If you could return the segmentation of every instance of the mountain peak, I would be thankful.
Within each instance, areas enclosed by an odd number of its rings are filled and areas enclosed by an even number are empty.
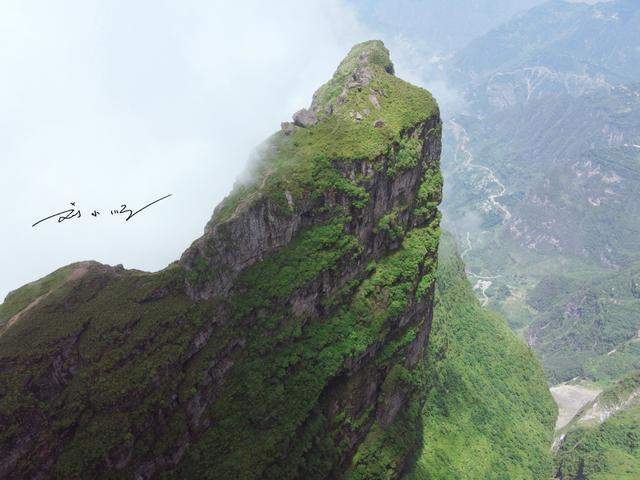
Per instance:
[[[373,40],[355,45],[340,63],[332,78],[315,92],[309,109],[304,108],[293,114],[293,122],[282,122],[282,128],[263,143],[243,179],[217,208],[205,230],[209,231],[216,225],[226,221],[260,199],[264,193],[280,196],[289,191],[291,196],[280,203],[300,205],[300,199],[314,179],[309,176],[320,157],[344,160],[372,160],[388,152],[390,145],[399,141],[403,133],[419,124],[439,115],[438,104],[428,91],[404,81],[395,76],[389,52],[381,41]]]
[[[390,58],[389,52],[381,40],[371,40],[353,46],[347,55],[340,63],[332,78],[315,92],[311,107],[312,112],[331,114],[336,105],[347,103],[350,91],[356,89],[360,90],[370,84],[374,78],[394,74],[394,68]]]
[[[20,315],[0,336],[0,478],[32,478],[39,475],[50,478],[282,478],[399,478],[408,468],[420,439],[420,412],[425,399],[425,356],[433,311],[442,183],[440,171],[441,125],[437,105],[429,93],[392,75],[388,54],[380,41],[357,45],[324,88],[330,111],[321,110],[315,123],[281,130],[265,142],[249,178],[220,205],[202,236],[173,264],[159,273],[93,270],[43,286],[20,301],[10,315]],[[25,426],[23,418],[39,419]]]
[[[382,41],[378,40],[371,40],[354,45],[346,56],[339,65],[334,76],[347,76],[355,73],[358,69],[377,66],[383,68],[388,74],[394,74],[394,68],[390,58],[389,52]]]

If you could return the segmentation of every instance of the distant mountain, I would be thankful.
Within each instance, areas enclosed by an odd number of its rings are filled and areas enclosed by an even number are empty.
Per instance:
[[[391,2],[383,0],[349,0],[366,24],[380,32],[393,36],[399,34],[410,39],[414,47],[423,48],[431,54],[443,54],[462,48],[471,41],[510,19],[514,15],[546,0],[458,0],[446,2],[439,0],[398,0]]]
[[[640,341],[638,321],[640,306],[640,263],[636,262],[623,270],[594,276],[584,275],[554,275],[543,278],[529,294],[528,302],[538,313],[527,334],[529,343],[537,350],[552,382],[562,381],[578,376],[586,376],[596,381],[610,382],[640,368]]]
[[[499,200],[510,214],[502,216],[502,228],[507,236],[524,248],[593,259],[607,266],[622,266],[629,257],[639,254],[636,239],[640,233],[640,91],[637,85],[593,91],[579,96],[549,93],[521,105],[487,113],[481,121],[466,122],[472,152],[478,163],[490,168],[505,185],[506,190]],[[465,189],[452,187],[451,204],[466,210]]]
[[[471,85],[473,98],[482,102],[487,101],[495,106],[510,106],[553,93],[580,94],[595,88],[637,82],[640,77],[640,43],[637,38],[640,27],[640,7],[636,0],[619,0],[592,4],[552,0],[520,15],[484,36],[473,41],[453,58],[448,71],[458,85]]]
[[[620,0],[592,5],[555,0],[536,7],[471,43],[447,63],[449,75],[468,100],[465,111],[459,111],[446,130],[443,163],[445,182],[444,220],[463,246],[463,255],[482,301],[505,314],[512,327],[520,331],[540,354],[551,381],[565,381],[577,375],[612,380],[613,361],[620,351],[635,366],[638,357],[632,341],[640,327],[640,302],[633,294],[629,278],[636,278],[632,267],[640,258],[640,82],[640,2]],[[530,300],[552,284],[561,290],[544,301]]]
[[[538,6],[478,39],[443,64],[452,83],[463,93],[467,102],[445,129],[443,172],[445,180],[444,220],[463,246],[467,271],[482,302],[503,314],[536,351],[551,383],[586,377],[606,391],[588,405],[560,433],[556,458],[556,478],[564,480],[640,479],[640,418],[637,371],[640,367],[640,139],[640,1],[620,0],[592,5],[554,0]]]

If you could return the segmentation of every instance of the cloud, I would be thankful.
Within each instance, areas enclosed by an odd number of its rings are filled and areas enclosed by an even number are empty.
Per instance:
[[[0,81],[0,179],[0,200],[4,206],[0,260],[0,296],[67,263],[88,259],[146,270],[158,270],[177,258],[192,240],[199,236],[215,205],[222,199],[244,167],[253,148],[298,109],[309,104],[313,91],[329,78],[352,44],[370,38],[372,33],[360,24],[352,10],[340,1],[223,2],[219,1],[70,1],[49,2],[25,0],[0,4],[0,62],[4,69]],[[169,193],[174,195],[127,223],[106,213],[124,203],[136,207]],[[32,229],[33,221],[67,207],[74,200],[84,216],[76,222],[46,222]],[[95,208],[104,213],[96,219],[88,214]]]
[[[447,120],[453,111],[460,111],[465,107],[466,102],[461,92],[451,86],[441,66],[441,58],[437,53],[418,38],[409,37],[397,29],[390,29],[379,35],[392,53],[398,76],[414,84],[428,89],[437,100],[440,108],[442,117]]]

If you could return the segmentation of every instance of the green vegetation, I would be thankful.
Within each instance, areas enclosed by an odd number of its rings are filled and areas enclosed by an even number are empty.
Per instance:
[[[398,223],[397,218],[398,212],[399,211],[395,210],[390,213],[382,217],[378,223],[378,231],[386,232],[393,241],[404,236],[404,229],[401,224]]]
[[[64,283],[71,272],[79,264],[72,264],[61,268],[46,276],[40,279],[23,286],[16,290],[9,293],[5,299],[4,303],[0,304],[0,328],[13,316],[25,308],[31,303],[48,292],[55,289]]]
[[[400,413],[392,425],[385,428],[376,423],[371,430],[353,458],[353,466],[346,476],[347,480],[384,480],[396,478],[403,472],[407,452],[413,453],[420,448],[421,436],[419,426],[421,422],[421,399],[423,395],[425,372],[425,368],[418,368],[413,372],[406,371],[402,372],[406,378],[398,379],[393,377],[396,370],[392,371],[384,385],[388,391],[392,391],[393,386],[398,382],[402,383],[403,388],[409,383],[414,394],[412,398]]]
[[[65,391],[51,404],[27,394],[18,387],[47,366],[24,367],[2,377],[4,395],[0,399],[0,412],[21,417],[27,409],[56,410],[58,419],[50,434],[63,431],[78,421],[76,430],[53,469],[60,478],[79,478],[89,476],[106,455],[111,455],[125,442],[139,457],[161,455],[186,433],[186,406],[190,398],[203,389],[208,365],[242,338],[244,347],[205,415],[211,425],[188,450],[179,470],[165,478],[255,478],[260,471],[267,478],[292,478],[303,472],[323,478],[348,447],[334,445],[334,438],[344,429],[373,420],[375,412],[370,410],[360,417],[327,418],[318,407],[328,381],[338,373],[348,358],[356,358],[393,332],[392,318],[403,314],[433,283],[438,236],[437,219],[429,226],[411,231],[398,251],[376,263],[368,279],[350,285],[326,303],[338,306],[333,316],[305,326],[282,301],[324,271],[335,275],[345,263],[357,262],[359,244],[343,232],[344,217],[307,231],[284,250],[249,269],[238,281],[239,294],[229,299],[231,323],[217,329],[210,344],[185,365],[191,339],[216,307],[211,303],[192,304],[177,288],[182,277],[180,268],[171,268],[158,275],[127,275],[105,279],[92,271],[64,292],[57,292],[46,299],[47,314],[23,319],[0,338],[2,358],[21,359],[56,348],[56,339],[80,335],[77,348],[87,365],[74,376]],[[401,420],[383,434],[377,426],[365,442],[354,466],[352,478],[390,478],[384,475],[370,476],[369,472],[390,472],[392,467],[399,469],[407,452],[407,434],[417,438],[416,421]],[[403,358],[406,341],[391,344],[378,368],[390,371],[385,385],[412,381],[413,373],[391,368]],[[158,433],[146,430],[160,408],[171,422]],[[382,458],[365,452],[382,443],[388,454]],[[16,435],[19,424],[0,433],[0,443]],[[55,307],[71,295],[80,295],[63,311]],[[146,300],[165,288],[172,294],[150,302]],[[414,384],[413,409],[417,408],[422,391]],[[166,403],[176,391],[182,404]]]
[[[636,480],[640,472],[640,405],[612,417],[596,428],[576,430],[568,434],[563,443],[562,449],[557,453],[557,460],[558,478],[565,480]]]
[[[502,318],[480,307],[465,276],[464,267],[450,237],[443,237],[440,246],[435,310],[427,363],[429,393],[423,412],[423,448],[414,470],[407,478],[414,480],[477,479],[549,479],[552,463],[549,449],[556,413],[556,407],[547,389],[545,378],[532,353],[509,329]]]
[[[379,40],[356,45],[340,65],[333,78],[316,92],[312,108],[318,111],[319,123],[305,128],[296,128],[291,134],[275,133],[259,150],[259,159],[252,167],[254,180],[248,185],[238,185],[216,211],[213,222],[220,223],[229,218],[240,205],[247,206],[261,198],[258,192],[264,192],[270,199],[290,191],[295,205],[313,191],[320,192],[327,184],[344,190],[358,199],[360,207],[365,200],[359,192],[352,189],[348,180],[327,167],[330,163],[367,160],[373,163],[374,168],[381,168],[381,155],[397,159],[395,165],[389,167],[389,173],[415,166],[422,146],[419,140],[405,134],[416,126],[438,113],[437,104],[429,92],[395,77],[391,71],[388,51]],[[364,78],[356,82],[352,77],[359,68]],[[362,116],[362,120],[356,119],[356,113]],[[371,102],[374,96],[377,107]],[[383,123],[376,126],[378,120]]]
[[[336,70],[332,79],[318,89],[313,98],[313,106],[320,110],[325,110],[341,93],[353,74],[362,63],[362,58],[367,57],[367,63],[378,70],[381,69],[388,73],[393,74],[393,65],[390,59],[389,52],[381,41],[375,40],[365,42],[355,45],[341,62]]]
[[[292,317],[281,301],[323,271],[337,272],[345,262],[357,262],[358,245],[344,233],[339,223],[319,227],[302,234],[298,240],[279,253],[250,269],[238,280],[243,295],[230,299],[239,327],[251,321],[242,361],[232,370],[210,411],[212,426],[189,451],[179,476],[210,478],[213,467],[221,478],[254,478],[259,471],[267,478],[292,478],[321,465],[329,465],[346,452],[333,444],[345,418],[333,419],[312,408],[317,405],[327,381],[338,373],[348,358],[357,358],[392,333],[391,318],[402,315],[416,300],[419,280],[433,283],[438,236],[437,219],[432,225],[409,232],[400,250],[377,262],[369,278],[349,286],[352,291],[341,291],[338,298],[328,298],[326,303],[338,306],[336,313],[320,322],[301,328],[300,319]],[[391,478],[383,476],[370,476],[373,472],[388,471],[389,467],[379,465],[389,460],[362,453],[356,455],[351,478]],[[385,448],[394,453],[393,460],[399,469],[406,454],[405,436],[417,424],[409,422],[401,435],[384,437]],[[387,369],[398,363],[404,350],[387,351],[386,361],[378,367]],[[219,342],[200,354],[194,365],[209,362],[221,346]],[[372,432],[361,448],[368,451],[370,442],[379,442],[378,435]],[[287,460],[267,469],[275,457]],[[351,418],[348,422],[365,422],[364,418]],[[314,448],[319,443],[330,450]],[[260,318],[256,312],[270,312]],[[430,285],[420,283],[425,292]]]
[[[636,398],[638,393],[640,393],[640,369],[632,374],[615,383],[614,385],[603,392],[597,399],[598,406],[604,408],[615,408],[627,403],[631,398],[631,402],[640,403],[640,398]]]
[[[606,383],[621,377],[639,367],[640,360],[637,335],[640,325],[638,318],[639,303],[636,283],[640,270],[640,264],[635,263],[615,273],[595,274],[589,278],[575,278],[558,275],[544,277],[532,291],[528,301],[536,310],[537,318],[531,330],[535,337],[535,348],[539,353],[544,367],[552,382],[565,381],[577,376],[582,376],[594,381]]]
[[[389,167],[388,173],[392,175],[398,172],[412,168],[414,168],[418,163],[421,154],[422,142],[417,138],[411,137],[407,137],[401,139],[398,143],[398,148],[395,157],[395,164]]]
[[[314,102],[324,102],[316,125],[272,136],[255,168],[257,181],[237,188],[216,211],[195,256],[153,274],[105,268],[92,269],[58,287],[0,337],[0,451],[12,445],[56,445],[35,463],[32,455],[17,450],[16,475],[33,477],[42,466],[54,478],[131,478],[144,474],[166,479],[322,479],[340,477],[371,480],[398,478],[419,444],[426,369],[421,359],[435,284],[440,215],[437,211],[442,185],[438,170],[439,121],[436,103],[427,92],[393,77],[386,49],[379,41],[357,45],[341,65],[333,80],[316,95]],[[285,221],[299,208],[304,208],[304,224],[287,244],[268,254],[256,253],[256,263],[240,265],[227,294],[205,299],[192,293],[227,272],[210,260],[212,236],[234,248],[229,219],[241,214],[254,221],[252,207],[266,203],[277,221]],[[373,195],[405,173],[413,191],[391,192],[388,211],[367,208]],[[38,421],[27,425],[22,420],[36,416]]]
[[[588,359],[585,363],[584,371],[586,376],[600,383],[608,384],[637,370],[640,370],[640,338],[637,337],[616,348],[614,353],[610,354],[605,354]]]
[[[429,215],[429,212],[439,204],[443,183],[443,179],[439,169],[429,168],[424,171],[423,180],[418,192],[417,202],[416,215],[420,216]]]
[[[556,455],[557,478],[565,480],[636,480],[640,475],[640,396],[640,373],[636,372],[601,394],[596,400],[582,410],[568,427],[568,431]],[[582,417],[593,408],[598,408],[600,412],[608,411],[614,413],[602,423]]]

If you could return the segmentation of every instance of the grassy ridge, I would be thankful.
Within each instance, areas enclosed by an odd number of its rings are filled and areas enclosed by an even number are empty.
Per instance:
[[[640,475],[640,396],[640,371],[636,371],[603,392],[592,402],[583,408],[566,428],[564,439],[559,448],[556,457],[557,478],[564,480],[626,480],[637,479]],[[610,416],[601,423],[602,415]]]
[[[10,318],[18,313],[34,301],[41,296],[63,284],[71,272],[77,264],[72,264],[61,268],[42,278],[21,287],[9,293],[5,298],[4,303],[0,304],[0,327],[7,322]]]
[[[317,101],[334,101],[333,114],[319,113],[318,124],[275,134],[257,168],[255,184],[238,188],[216,212],[192,263],[177,262],[161,272],[149,274],[104,267],[64,283],[0,336],[0,458],[9,458],[9,473],[18,478],[31,478],[42,473],[53,478],[100,478],[321,479],[343,477],[358,480],[398,478],[420,440],[419,420],[424,396],[425,371],[422,356],[433,301],[440,218],[437,209],[441,194],[439,167],[440,124],[436,105],[429,93],[391,76],[388,53],[380,41],[357,45],[337,72],[338,83],[361,74],[371,80],[350,88],[340,102],[334,96],[343,94],[332,86]],[[238,238],[226,237],[225,220],[243,213],[248,204],[267,200],[278,207],[274,215],[285,218],[296,208],[304,209],[306,225],[285,245],[242,269],[225,295],[195,299],[187,293],[186,284],[195,289],[215,279],[222,262],[207,262],[211,237],[218,235],[225,247],[234,248]],[[363,213],[374,194],[402,174],[412,191],[393,190],[387,211],[373,211],[370,227]],[[45,458],[34,461],[33,449]],[[373,61],[361,57],[366,49]],[[380,252],[370,249],[376,241]]]
[[[640,406],[636,406],[614,416],[595,428],[580,428],[568,434],[560,451],[557,456],[558,478],[565,480],[635,480],[639,478],[640,472]]]

